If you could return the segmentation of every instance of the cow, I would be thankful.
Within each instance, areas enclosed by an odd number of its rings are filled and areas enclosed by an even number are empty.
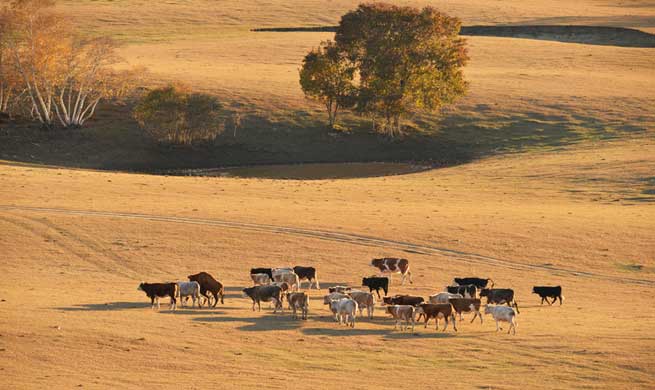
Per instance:
[[[416,306],[424,302],[424,297],[405,295],[397,295],[393,297],[383,297],[383,305],[407,305]]]
[[[169,296],[171,301],[171,309],[174,310],[176,309],[176,297],[178,294],[178,287],[176,283],[151,283],[141,282],[137,290],[144,291],[151,300],[152,309],[154,310],[155,301],[156,301],[158,310],[160,309],[160,305],[159,298]]]
[[[413,283],[410,270],[409,269],[409,262],[407,259],[395,258],[378,258],[371,261],[370,265],[378,269],[379,271],[379,275],[381,276],[386,273],[391,277],[391,274],[396,273],[400,273],[402,277],[401,278],[401,285],[404,284],[405,279],[407,276],[411,284]]]
[[[449,299],[454,298],[462,298],[464,297],[460,294],[446,292],[442,292],[429,296],[429,300],[428,298],[429,303],[437,304],[438,303],[449,303]]]
[[[515,308],[517,314],[520,314],[517,303],[514,299],[514,291],[511,289],[482,289],[480,292],[480,297],[487,297],[487,304],[507,304],[507,305]]]
[[[466,298],[477,298],[477,289],[475,285],[471,284],[469,285],[465,285],[447,286],[446,289],[447,292],[455,294],[459,294]]]
[[[496,322],[497,332],[503,329],[499,327],[499,322],[507,322],[511,325],[508,331],[508,335],[513,329],[513,334],[516,334],[516,328],[517,324],[516,319],[516,314],[513,308],[505,306],[495,306],[485,305],[485,314],[492,314],[492,316]]]
[[[537,294],[541,297],[541,303],[543,306],[544,300],[551,306],[558,298],[561,306],[563,301],[562,290],[561,286],[556,286],[552,287],[546,286],[534,286],[532,293]],[[553,298],[552,302],[548,302],[548,298]]]
[[[289,267],[279,267],[277,268],[272,268],[271,272],[272,278],[274,281],[277,275],[281,275],[289,273],[294,273],[293,268]]]
[[[309,307],[309,296],[303,292],[297,292],[293,293],[287,293],[286,296],[288,302],[293,313],[293,318],[298,319],[297,312],[299,309],[301,312],[301,317],[303,320],[307,320]]]
[[[450,298],[449,302],[453,307],[456,313],[458,313],[460,317],[460,321],[463,320],[462,313],[474,312],[473,318],[471,319],[471,323],[479,316],[482,325],[483,322],[483,317],[480,312],[481,300],[476,298]]]
[[[343,293],[334,292],[324,296],[323,299],[324,304],[329,305],[332,300],[345,298],[349,298],[349,296],[348,295]]]
[[[268,275],[271,280],[273,279],[272,270],[272,268],[251,268],[250,272],[251,276],[253,274],[258,274],[263,273]]]
[[[288,273],[274,273],[273,278],[274,282],[286,282],[289,286],[291,291],[298,291],[300,282],[298,275],[292,271]]]
[[[467,277],[463,278],[454,278],[454,282],[458,285],[475,285],[479,289],[487,288],[488,283],[491,282],[490,288],[494,288],[494,281],[489,278],[483,279],[485,278],[471,277]]]
[[[277,286],[265,285],[263,286],[255,286],[242,289],[244,297],[250,297],[253,303],[252,310],[255,311],[255,303],[258,307],[258,310],[261,311],[261,302],[269,302],[273,300],[275,303],[274,313],[276,313],[279,308],[282,312],[283,310],[281,298],[281,288]]]
[[[366,308],[367,310],[368,318],[372,320],[376,301],[375,296],[371,293],[362,291],[354,290],[347,293],[351,298],[357,302],[359,310],[359,315],[362,316],[363,314],[363,309]]]
[[[425,318],[425,327],[426,329],[430,318],[435,318],[436,325],[435,329],[438,330],[439,315],[442,315],[444,317],[445,323],[444,327],[442,331],[446,331],[449,323],[449,318],[451,318],[453,322],[453,327],[456,332],[457,330],[456,326],[455,311],[453,307],[450,303],[441,303],[437,304],[427,303],[420,303],[416,308],[416,313],[419,314],[419,320],[423,315]]]
[[[351,287],[345,286],[334,286],[328,288],[328,292],[331,293],[337,292],[340,293],[346,293],[351,291]]]
[[[202,304],[200,292],[200,284],[195,281],[185,282],[187,281],[180,281],[176,283],[178,287],[177,292],[179,299],[183,307],[186,299],[187,301],[190,296],[192,300],[192,309],[195,305],[197,299],[198,303],[198,308],[202,308]],[[209,307],[209,300],[208,305]]]
[[[411,321],[412,332],[414,331],[415,319],[415,307],[410,305],[391,305],[386,307],[386,313],[391,314],[395,321],[394,329],[397,329],[400,323],[400,330],[407,330]],[[404,329],[402,321],[406,322]]]
[[[309,284],[308,290],[309,288],[310,290],[313,284],[316,289],[320,289],[320,285],[317,276],[317,272],[314,267],[294,266],[293,270],[298,276],[301,282],[303,280],[307,280]]]
[[[255,274],[251,274],[250,276],[252,280],[255,285],[267,285],[271,283],[271,278],[265,273],[257,273]]]
[[[200,285],[200,293],[206,297],[208,301],[208,306],[210,301],[207,292],[209,292],[213,295],[214,299],[213,307],[215,307],[218,302],[219,295],[221,304],[224,304],[224,286],[220,282],[215,279],[209,274],[205,272],[201,272],[196,274],[188,276],[188,280],[198,282]]]
[[[368,287],[370,292],[375,290],[379,298],[381,298],[379,290],[382,289],[385,296],[388,294],[388,290],[389,280],[387,277],[366,277],[362,279],[362,286]]]
[[[333,300],[330,303],[330,309],[335,315],[338,320],[339,324],[345,323],[346,326],[350,326],[354,329],[355,323],[356,313],[358,309],[357,301],[349,298],[341,298],[343,299]]]

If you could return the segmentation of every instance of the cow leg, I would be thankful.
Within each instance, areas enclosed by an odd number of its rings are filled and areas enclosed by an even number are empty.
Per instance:
[[[160,302],[159,297],[156,297],[157,309],[158,310],[160,310]]]
[[[155,297],[151,297],[151,309],[154,310],[155,302]]]
[[[499,327],[499,322],[496,318],[496,332],[498,332],[500,330],[502,329]]]
[[[452,315],[453,327],[456,332],[458,331],[456,325],[456,318],[454,314]]]
[[[542,296],[541,299],[541,305],[543,305],[545,297]]]
[[[562,296],[561,295],[559,296],[558,297],[560,304],[561,307],[563,301],[562,300]]]

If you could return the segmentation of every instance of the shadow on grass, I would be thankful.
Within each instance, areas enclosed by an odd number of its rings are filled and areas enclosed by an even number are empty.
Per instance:
[[[109,303],[91,304],[82,304],[76,305],[69,307],[61,307],[56,309],[63,311],[114,311],[123,310],[138,309],[151,308],[151,304],[144,302],[107,302]],[[161,310],[168,310],[169,306],[168,302],[161,304]]]
[[[192,320],[196,322],[211,323],[247,323],[247,325],[243,325],[236,328],[245,331],[268,331],[291,330],[299,328],[304,321],[300,320],[296,320],[292,318],[289,311],[285,311],[284,313],[274,314],[272,313],[265,315],[253,317],[232,317],[228,316],[214,317],[197,317]]]

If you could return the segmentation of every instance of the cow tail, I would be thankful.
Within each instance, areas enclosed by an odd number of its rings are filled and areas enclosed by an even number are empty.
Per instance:
[[[486,280],[491,282],[491,284],[490,288],[493,288],[495,284],[495,282],[490,278],[489,278]]]

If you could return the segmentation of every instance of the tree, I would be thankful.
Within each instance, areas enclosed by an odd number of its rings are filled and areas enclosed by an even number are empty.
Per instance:
[[[11,14],[8,8],[0,9],[0,113],[5,115],[9,114],[10,105],[16,98],[20,88],[19,77],[11,60],[8,43],[12,33],[10,19]]]
[[[224,129],[222,106],[216,97],[210,95],[198,93],[191,93],[186,87],[176,86],[168,86],[150,91],[138,104],[134,110],[134,117],[142,128],[153,138],[161,143],[189,146],[197,142],[213,141]]]
[[[353,107],[356,89],[353,83],[355,69],[352,63],[344,56],[332,41],[321,42],[320,47],[311,51],[305,56],[300,73],[300,81],[301,87],[306,96],[319,101],[325,105],[328,115],[329,126],[333,128],[336,122],[337,114],[340,109]]]
[[[113,66],[120,60],[115,54],[115,46],[109,38],[84,39],[77,35],[71,24],[63,17],[53,12],[50,7],[55,3],[51,0],[15,0],[8,12],[11,28],[11,33],[7,41],[15,67],[32,105],[32,115],[46,127],[52,127],[57,119],[63,127],[79,127],[94,115],[97,106],[101,99],[119,97],[128,90],[127,86],[134,72],[126,71],[114,71]]]
[[[384,119],[383,131],[392,137],[401,133],[401,117],[419,110],[433,111],[463,95],[467,88],[462,69],[468,60],[465,40],[458,37],[461,25],[460,19],[443,14],[431,7],[426,7],[421,10],[411,7],[402,7],[381,3],[361,4],[357,10],[348,13],[342,17],[335,37],[336,45],[357,67],[360,82],[356,110],[361,113]]]

